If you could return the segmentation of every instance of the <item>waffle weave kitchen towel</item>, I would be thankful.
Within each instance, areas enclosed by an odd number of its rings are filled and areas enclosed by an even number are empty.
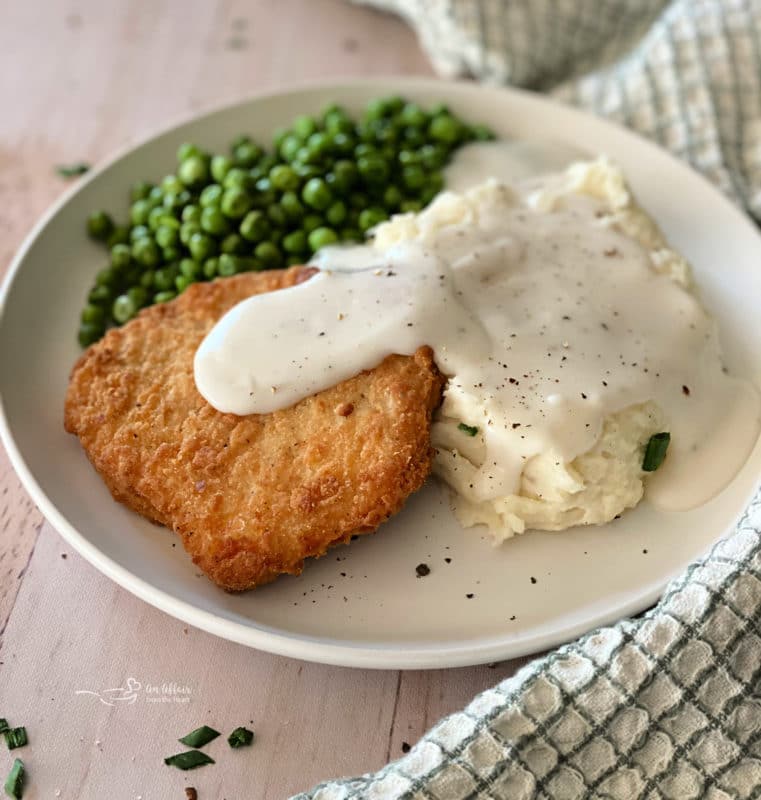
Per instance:
[[[761,798],[761,492],[732,533],[670,585],[660,603],[643,617],[598,630],[539,659],[435,726],[403,757],[374,774],[323,783],[297,800],[505,800],[597,798],[611,800],[704,798],[714,800]],[[761,2],[746,0],[360,0],[400,14],[415,28],[439,73],[540,90],[630,126],[691,163],[761,222]]]

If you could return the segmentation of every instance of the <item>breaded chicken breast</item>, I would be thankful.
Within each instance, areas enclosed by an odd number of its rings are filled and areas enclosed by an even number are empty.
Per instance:
[[[285,409],[271,414],[240,416],[218,412],[196,391],[192,362],[196,349],[217,320],[235,304],[251,295],[290,287],[310,276],[309,269],[297,267],[288,270],[246,274],[190,286],[177,300],[147,308],[125,326],[114,329],[85,352],[74,367],[65,399],[65,429],[78,436],[86,453],[116,500],[179,534],[188,553],[210,579],[228,591],[245,590],[270,581],[282,573],[299,574],[306,558],[322,556],[334,544],[348,542],[353,534],[371,532],[400,509],[408,496],[422,485],[431,468],[430,429],[432,414],[441,400],[443,380],[427,347],[410,356],[389,355],[379,366]]]

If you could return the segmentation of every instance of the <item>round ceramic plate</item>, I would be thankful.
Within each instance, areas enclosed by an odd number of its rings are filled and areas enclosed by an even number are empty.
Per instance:
[[[172,170],[177,145],[186,139],[219,150],[241,131],[268,142],[274,129],[334,101],[356,110],[372,97],[394,92],[425,103],[444,101],[466,119],[490,124],[500,136],[530,139],[541,136],[609,155],[622,164],[639,199],[661,225],[671,242],[692,262],[706,302],[719,321],[729,366],[739,375],[761,376],[761,317],[756,310],[761,291],[761,239],[745,216],[701,177],[653,145],[613,125],[532,95],[508,90],[422,80],[392,80],[322,86],[265,96],[194,119],[145,142],[89,175],[45,216],[19,252],[3,288],[0,324],[0,381],[3,439],[22,481],[45,515],[69,543],[102,572],[139,597],[186,622],[223,637],[274,653],[333,664],[382,668],[446,667],[492,661],[539,651],[643,609],[655,601],[670,578],[733,526],[751,495],[761,471],[761,447],[758,442],[746,466],[727,489],[705,506],[687,513],[660,513],[644,503],[612,524],[558,534],[530,533],[496,549],[479,529],[463,530],[451,516],[445,491],[432,481],[375,535],[332,550],[327,557],[307,564],[305,572],[243,595],[224,594],[201,576],[170,534],[114,502],[75,439],[62,430],[62,405],[68,374],[79,352],[74,333],[82,300],[105,256],[83,233],[83,221],[90,210],[103,207],[125,215],[127,187],[137,179],[161,176]],[[415,566],[429,564],[430,575],[418,579]]]

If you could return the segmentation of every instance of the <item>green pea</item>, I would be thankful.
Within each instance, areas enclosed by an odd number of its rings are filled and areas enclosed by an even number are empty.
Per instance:
[[[238,187],[233,187],[224,191],[220,204],[220,208],[223,214],[229,218],[234,219],[240,219],[250,210],[253,203],[251,196],[244,190]]]
[[[285,137],[280,144],[278,150],[279,154],[284,161],[289,162],[293,161],[302,145],[302,140],[297,136],[292,134]]]
[[[318,126],[316,121],[312,116],[302,115],[295,119],[292,127],[295,134],[303,140],[305,140],[317,130]]]
[[[139,200],[135,203],[133,203],[129,211],[129,218],[133,225],[145,225],[148,221],[148,216],[151,212],[153,205],[150,200]]]
[[[190,204],[184,207],[181,214],[181,218],[182,222],[191,222],[200,223],[201,209],[198,205]]]
[[[302,200],[309,206],[317,210],[325,210],[331,203],[333,198],[329,188],[324,180],[320,178],[312,178],[307,182],[302,191]]]
[[[162,248],[162,257],[164,263],[170,263],[179,260],[181,254],[179,246],[171,246],[169,247]]]
[[[182,143],[177,150],[177,161],[180,163],[192,157],[197,157],[202,155],[201,151],[195,144],[189,143]]]
[[[186,289],[193,283],[196,282],[191,278],[189,278],[183,275],[178,275],[175,279],[175,287],[178,293],[182,293]]]
[[[153,287],[155,278],[155,272],[151,269],[144,271],[140,278],[139,283],[143,288],[150,289]]]
[[[344,202],[340,200],[338,200],[331,205],[325,212],[325,217],[327,221],[331,226],[336,227],[340,226],[346,219],[347,215],[347,208]]]
[[[404,142],[406,146],[417,148],[426,143],[426,136],[423,130],[419,128],[408,127],[404,129],[403,134]]]
[[[354,155],[356,159],[358,159],[364,156],[371,156],[378,155],[378,149],[374,144],[363,142],[355,147],[354,151]]]
[[[243,238],[251,242],[259,242],[264,240],[268,235],[270,231],[270,226],[263,212],[256,210],[248,213],[241,223],[239,230]]]
[[[348,132],[339,132],[333,134],[332,141],[332,150],[336,153],[343,155],[347,155],[351,153],[356,145],[356,139]]]
[[[383,202],[386,208],[391,212],[398,210],[404,198],[400,189],[393,185],[388,185],[384,191],[383,196]]]
[[[131,254],[130,247],[122,243],[114,245],[111,249],[111,265],[113,269],[118,270],[126,269],[131,264]]]
[[[204,277],[210,280],[217,276],[218,272],[218,260],[215,256],[206,260],[203,265],[203,273]]]
[[[291,191],[285,191],[280,200],[280,205],[289,222],[295,222],[301,219],[304,214],[304,208],[295,192]]]
[[[314,165],[293,161],[291,166],[302,181],[307,181],[314,177],[318,177],[322,175],[322,171]]]
[[[137,263],[145,267],[154,267],[158,265],[160,261],[160,254],[158,246],[154,240],[147,236],[139,239],[133,243],[131,251],[132,257]]]
[[[178,176],[170,174],[162,179],[160,186],[164,194],[169,193],[178,193],[184,190],[185,186]]]
[[[152,186],[148,194],[148,199],[155,205],[161,204],[163,202],[164,190],[161,186]]]
[[[148,293],[142,286],[133,286],[126,291],[126,295],[139,307],[146,305],[148,301]]]
[[[285,235],[282,241],[282,248],[288,253],[302,253],[306,251],[308,245],[306,233],[302,230],[297,230]]]
[[[324,116],[324,130],[335,137],[339,135],[346,135],[353,132],[354,126],[352,122],[344,112],[340,111],[334,111]]]
[[[153,297],[153,302],[158,304],[170,301],[176,297],[176,292],[169,290],[156,293]]]
[[[218,274],[223,277],[228,277],[236,274],[240,271],[243,271],[243,262],[238,257],[228,254],[221,254],[218,260]]]
[[[272,204],[267,210],[267,216],[271,223],[276,227],[284,228],[288,222],[288,218],[284,209],[278,204]]]
[[[277,202],[277,196],[275,191],[271,188],[263,191],[259,190],[253,195],[254,207],[255,210],[261,210],[266,212],[269,206]],[[262,179],[256,183],[262,184],[268,179]]]
[[[300,255],[295,254],[291,254],[286,256],[286,266],[290,267],[291,266],[299,265],[303,265],[304,257]]]
[[[206,207],[219,205],[224,191],[221,185],[217,184],[209,184],[202,190],[198,201],[202,209]]]
[[[284,164],[280,164],[273,167],[269,173],[269,178],[272,186],[276,189],[282,191],[294,191],[300,186],[300,178],[290,166]]]
[[[397,159],[402,166],[406,166],[412,164],[419,164],[421,161],[421,155],[418,151],[406,149],[398,151]]]
[[[272,241],[259,243],[254,251],[254,256],[264,264],[266,268],[276,268],[282,265],[282,257],[279,249]]]
[[[363,237],[362,233],[358,229],[354,228],[345,228],[340,231],[340,238],[342,242],[358,242],[362,241]]]
[[[162,223],[156,230],[155,237],[157,244],[162,248],[173,246],[179,241],[179,229]]]
[[[130,202],[133,203],[141,199],[147,198],[153,186],[149,183],[145,181],[138,181],[131,186],[130,193]]]
[[[399,118],[402,123],[407,126],[420,127],[424,126],[428,121],[428,115],[421,107],[414,103],[406,103],[399,113]]]
[[[349,193],[356,184],[359,178],[359,173],[355,164],[348,160],[339,160],[334,163],[332,173],[334,176],[334,186],[337,193],[344,195]]]
[[[87,347],[99,340],[105,332],[105,325],[101,323],[84,322],[79,326],[78,337],[78,341],[81,347]]]
[[[217,250],[216,242],[209,236],[203,233],[194,233],[190,238],[188,245],[189,250],[193,259],[200,262],[216,254]]]
[[[311,149],[306,146],[302,146],[296,153],[295,158],[295,162],[315,166],[321,162],[322,158],[322,154],[316,150]]]
[[[434,117],[430,123],[428,131],[431,138],[437,141],[452,145],[458,142],[462,136],[463,130],[461,123],[450,115],[446,114],[441,114]]]
[[[419,151],[420,161],[425,168],[430,170],[435,169],[439,169],[445,165],[447,160],[447,153],[445,149],[439,145],[427,144],[421,147]]]
[[[470,133],[473,139],[480,141],[485,141],[492,140],[496,138],[494,133],[488,126],[478,124],[470,127]]]
[[[314,252],[325,246],[339,242],[339,237],[331,228],[325,227],[319,227],[312,231],[308,237],[308,242],[310,249]]]
[[[178,211],[191,201],[192,197],[190,193],[186,190],[182,190],[178,192],[166,192],[163,199],[163,205],[165,209],[172,211]]]
[[[89,303],[83,308],[80,317],[81,323],[92,323],[98,325],[105,324],[105,313],[102,306]]]
[[[244,240],[238,233],[229,233],[222,241],[220,245],[220,251],[223,253],[238,255],[244,254],[248,249]]]
[[[114,223],[110,215],[103,211],[98,211],[91,214],[87,220],[87,231],[90,237],[99,241],[105,241],[114,229]]]
[[[191,187],[196,187],[208,181],[210,173],[208,159],[200,155],[192,155],[183,160],[178,169],[178,177],[184,186]]]
[[[174,285],[174,279],[177,273],[177,268],[169,266],[161,268],[155,271],[154,276],[154,287],[161,291],[171,290]]]
[[[167,210],[162,205],[152,208],[149,212],[147,218],[147,227],[151,230],[155,232],[161,223],[163,219],[167,214]]]
[[[97,305],[105,305],[110,304],[113,298],[112,290],[108,286],[102,285],[95,285],[88,294],[88,302]]]
[[[181,275],[192,280],[196,280],[202,275],[202,265],[197,260],[185,258],[179,262],[179,270]]]
[[[107,247],[111,248],[117,244],[126,244],[129,240],[129,228],[126,226],[116,225],[111,233],[106,240]]]
[[[234,165],[232,160],[226,156],[222,155],[216,155],[211,158],[210,168],[211,176],[216,182],[221,184]]]
[[[368,208],[362,211],[359,216],[359,226],[362,231],[365,232],[386,220],[388,216],[384,209],[372,207],[374,208]]]
[[[404,213],[416,213],[420,211],[423,207],[421,202],[417,200],[405,200],[401,203],[400,210]]]
[[[307,214],[302,221],[302,229],[308,234],[317,228],[323,226],[324,222],[323,218],[315,214]]]
[[[108,268],[100,270],[96,275],[95,280],[96,285],[111,287],[117,286],[120,281],[119,277],[115,270]]]
[[[112,317],[117,324],[123,324],[130,320],[137,312],[140,307],[126,294],[121,294],[114,300],[111,313]]]
[[[219,208],[212,206],[205,206],[202,211],[200,224],[203,230],[214,235],[223,235],[229,232],[230,226]]]
[[[306,146],[312,154],[318,157],[322,157],[328,154],[331,144],[331,139],[325,132],[315,132],[307,138]]]
[[[253,181],[248,171],[240,167],[234,167],[229,170],[222,183],[223,189],[237,188],[247,190],[251,190]]]
[[[403,168],[402,173],[402,179],[406,187],[411,190],[420,190],[425,183],[426,179],[425,171],[419,165],[410,165]]]
[[[249,168],[255,164],[260,159],[263,154],[262,149],[250,141],[243,141],[233,148],[233,160],[237,166]]]
[[[200,217],[198,222],[185,222],[181,225],[179,233],[180,242],[184,245],[188,247],[191,237],[195,234],[201,232]]]

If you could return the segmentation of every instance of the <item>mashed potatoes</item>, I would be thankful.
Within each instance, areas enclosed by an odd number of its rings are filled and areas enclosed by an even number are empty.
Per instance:
[[[529,529],[559,531],[576,525],[605,523],[640,502],[648,474],[642,471],[643,450],[649,438],[669,423],[654,396],[604,414],[593,446],[569,459],[552,446],[551,437],[544,437],[550,446],[525,459],[517,485],[510,494],[485,497],[483,475],[490,457],[487,439],[490,413],[481,394],[470,390],[452,374],[443,404],[432,430],[432,440],[437,452],[433,470],[454,489],[454,508],[463,525],[486,524],[499,541]],[[592,225],[615,231],[637,242],[649,255],[649,266],[653,273],[665,275],[685,290],[692,292],[691,272],[685,260],[668,247],[658,227],[633,200],[620,170],[605,159],[572,165],[566,172],[525,188],[524,204],[535,214],[550,216],[565,208],[568,199],[582,194],[598,201]],[[477,221],[491,201],[485,197],[496,188],[488,183],[463,194],[446,193],[419,215],[400,215],[376,230],[375,247],[382,249],[412,240],[440,241],[448,229]],[[608,258],[611,271],[622,268],[618,258]],[[552,319],[555,328],[570,315]],[[508,309],[504,326],[512,325]],[[600,366],[600,376],[611,373]],[[545,327],[557,337],[559,331]]]

